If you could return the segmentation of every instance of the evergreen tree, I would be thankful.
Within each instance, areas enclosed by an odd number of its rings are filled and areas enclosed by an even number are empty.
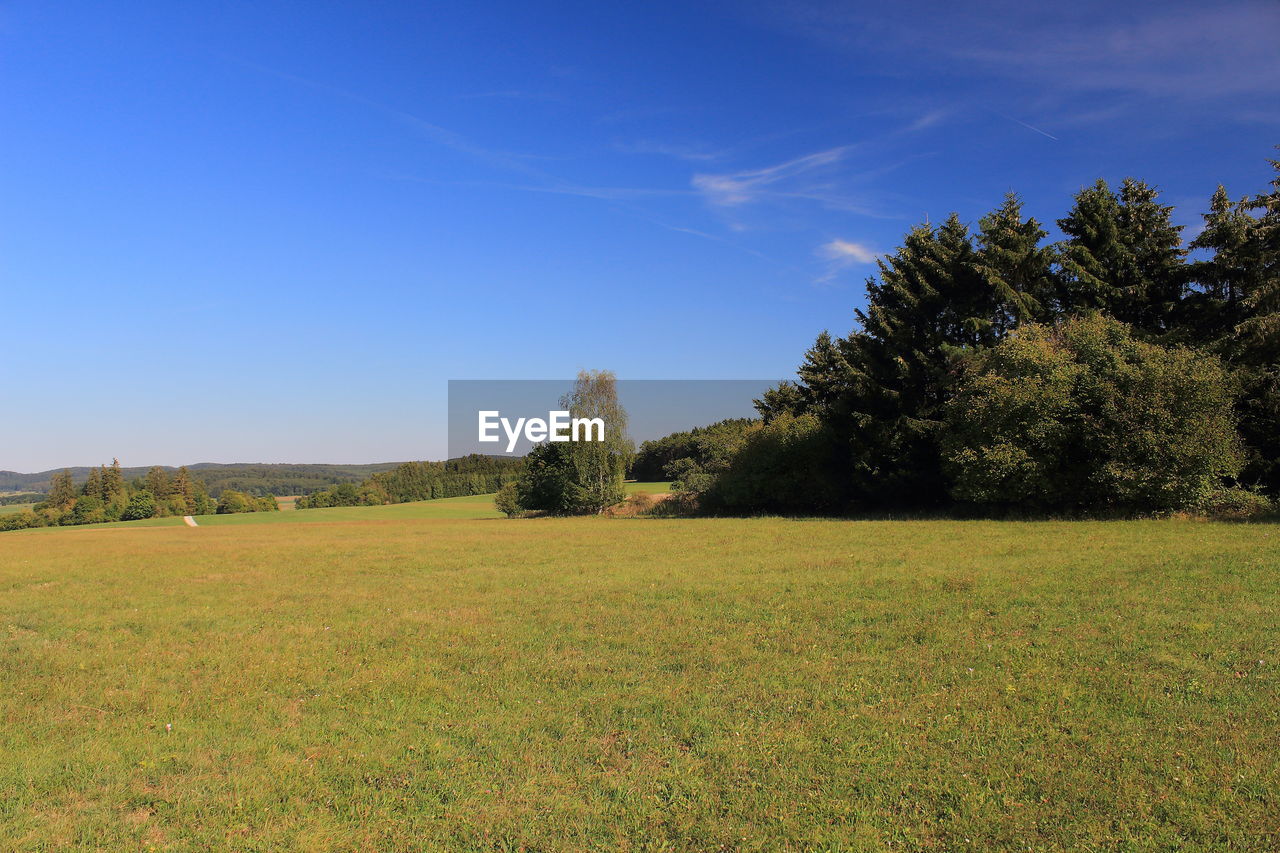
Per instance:
[[[839,356],[822,337],[806,358],[800,393],[810,410],[829,424],[837,449],[836,464],[848,472],[849,499],[866,503],[933,503],[946,498],[937,445],[940,409],[948,394],[957,358],[994,343],[999,333],[997,293],[979,272],[981,264],[966,226],[953,214],[940,227],[916,226],[895,254],[879,262],[879,278],[867,282],[867,309],[854,312],[860,328],[835,344]]]
[[[168,473],[162,468],[154,465],[148,472],[145,479],[146,487],[159,502],[170,495],[172,491],[172,485]]]
[[[1099,309],[1151,336],[1165,334],[1173,329],[1180,313],[1188,275],[1180,237],[1180,227],[1171,224],[1171,207],[1157,203],[1158,192],[1141,181],[1126,178],[1118,195],[1102,179],[1077,194],[1072,211],[1057,223],[1069,239],[1059,247],[1063,280],[1058,295],[1059,308],[1066,313]]]
[[[976,240],[977,250],[976,273],[992,290],[998,309],[993,321],[996,337],[1001,338],[1021,322],[1046,318],[1051,307],[1056,284],[1053,268],[1056,255],[1051,247],[1039,245],[1048,234],[1034,218],[1022,219],[1022,202],[1015,193],[1009,192],[1002,206],[981,219]]]
[[[95,498],[100,501],[102,497],[102,479],[100,470],[97,468],[90,468],[87,480],[83,486],[81,492],[83,496]]]
[[[126,487],[118,459],[114,459],[109,467],[104,466],[102,470],[102,490],[104,502],[109,504],[122,503],[126,495]]]
[[[62,510],[70,509],[76,499],[76,491],[70,470],[68,469],[54,474],[51,479],[51,486],[49,496],[46,502],[49,506]]]
[[[1189,248],[1212,251],[1212,258],[1191,264],[1188,271],[1197,285],[1187,298],[1183,321],[1189,337],[1197,343],[1209,346],[1228,356],[1236,350],[1237,328],[1245,321],[1248,296],[1258,291],[1263,273],[1258,235],[1259,221],[1247,211],[1248,201],[1233,201],[1220,185],[1211,199],[1209,213],[1202,215],[1206,226]]]

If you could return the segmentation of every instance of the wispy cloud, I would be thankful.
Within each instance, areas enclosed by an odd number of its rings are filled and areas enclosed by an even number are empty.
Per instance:
[[[820,254],[829,260],[847,265],[856,263],[865,264],[873,262],[876,257],[876,252],[862,244],[837,238],[819,247]]]
[[[823,274],[816,279],[816,283],[825,283],[834,279],[839,272],[852,266],[871,264],[876,260],[877,253],[865,244],[843,239],[836,238],[818,247],[816,254],[827,263]]]
[[[669,157],[685,161],[700,162],[711,161],[719,159],[725,155],[724,151],[711,149],[701,146],[658,142],[645,140],[630,142],[621,142],[615,143],[615,149],[624,154],[655,155]]]
[[[1027,82],[1061,92],[1101,92],[1137,94],[1187,100],[1251,94],[1280,94],[1280,4],[1272,0],[1227,0],[1210,4],[1195,0],[1169,0],[1116,4],[1110,0],[1080,0],[1071,4],[1029,4],[1021,0],[995,0],[979,6],[940,2],[876,8],[817,0],[797,0],[780,13],[782,21],[816,39],[841,48],[907,55],[920,64],[943,64],[962,73],[996,75],[1010,81]]]
[[[787,184],[823,168],[840,162],[851,146],[840,146],[793,159],[769,167],[726,174],[695,174],[692,178],[692,186],[704,195],[707,201],[715,206],[730,207],[748,204],[768,196],[791,197],[815,197],[803,189],[783,189]]]

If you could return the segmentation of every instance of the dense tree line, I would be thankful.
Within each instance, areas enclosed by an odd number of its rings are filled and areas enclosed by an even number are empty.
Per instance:
[[[1210,201],[1204,229],[1188,247],[1154,188],[1130,178],[1114,189],[1102,181],[1081,190],[1058,225],[1066,239],[1048,245],[1046,232],[1012,193],[972,231],[954,214],[941,224],[915,226],[866,283],[866,308],[855,311],[856,329],[844,338],[822,333],[804,357],[796,379],[769,390],[757,403],[760,421],[698,440],[692,432],[641,448],[644,465],[658,464],[712,510],[835,512],[938,508],[961,504],[1006,511],[1127,514],[1181,509],[1257,511],[1280,493],[1280,162],[1273,161],[1277,174],[1268,191],[1235,200],[1221,187]]]
[[[38,527],[76,525],[174,516],[274,510],[278,508],[273,498],[257,499],[227,491],[217,503],[211,498],[203,481],[192,476],[185,466],[172,471],[154,466],[144,476],[126,479],[117,459],[110,464],[91,469],[82,484],[77,484],[69,469],[56,473],[51,478],[49,491],[44,500],[28,511],[0,516],[0,531]]]
[[[388,471],[376,473],[361,483],[342,483],[299,499],[296,506],[301,509],[341,506],[367,506],[495,493],[507,483],[518,477],[525,464],[523,459],[473,454],[442,462],[411,462],[403,463]]]
[[[210,495],[216,498],[228,489],[242,492],[257,497],[268,495],[304,495],[346,482],[359,483],[376,473],[391,470],[401,463],[377,463],[358,465],[314,464],[198,463],[187,467],[190,474],[203,480]],[[94,469],[85,466],[30,474],[0,471],[0,492],[13,491],[48,493],[54,475],[68,469],[77,485],[82,485]],[[146,476],[150,467],[121,468],[122,475],[127,481]],[[160,466],[173,476],[177,468]]]

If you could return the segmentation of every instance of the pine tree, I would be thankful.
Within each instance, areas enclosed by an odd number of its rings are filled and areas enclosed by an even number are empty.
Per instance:
[[[895,254],[879,262],[879,277],[867,281],[867,309],[855,311],[859,329],[834,343],[821,336],[801,367],[798,395],[805,403],[805,410],[818,415],[831,429],[840,450],[836,463],[848,472],[849,499],[865,504],[892,503],[928,504],[946,499],[937,443],[941,409],[953,380],[957,357],[994,343],[1000,333],[1000,305],[995,290],[979,272],[979,259],[967,227],[953,214],[940,227],[916,226]]]
[[[1263,268],[1259,255],[1258,222],[1247,210],[1248,200],[1233,201],[1220,185],[1211,199],[1209,212],[1203,215],[1206,227],[1190,245],[1192,249],[1210,250],[1213,254],[1210,259],[1191,264],[1188,271],[1197,285],[1187,297],[1183,322],[1193,340],[1230,356],[1237,348],[1237,329],[1246,318],[1247,298],[1259,289]]]
[[[158,500],[162,500],[172,494],[172,485],[168,474],[162,467],[154,466],[149,469],[145,479],[147,489]]]
[[[1181,302],[1186,289],[1188,271],[1183,262],[1186,252],[1181,246],[1180,227],[1171,224],[1172,207],[1157,203],[1158,192],[1141,181],[1125,178],[1117,195],[1102,179],[1077,194],[1074,208],[1058,224],[1069,239],[1059,246],[1063,279],[1058,298],[1064,313],[1100,309],[1152,337],[1173,331],[1181,311]]]
[[[126,488],[118,459],[114,459],[109,467],[104,466],[102,470],[102,496],[105,503],[116,503],[124,500],[126,493]]]
[[[976,272],[992,291],[999,308],[993,322],[996,337],[1001,338],[1021,322],[1046,319],[1052,306],[1056,282],[1053,270],[1055,255],[1051,247],[1039,245],[1048,234],[1034,218],[1022,219],[1022,202],[1015,193],[1009,192],[1000,207],[980,220],[976,239],[977,251]]]
[[[94,468],[90,468],[87,480],[83,486],[81,492],[83,496],[101,499],[102,495],[102,481],[100,469]]]
[[[54,474],[51,479],[51,486],[47,504],[61,510],[67,510],[74,504],[76,497],[76,491],[70,470],[68,469]]]

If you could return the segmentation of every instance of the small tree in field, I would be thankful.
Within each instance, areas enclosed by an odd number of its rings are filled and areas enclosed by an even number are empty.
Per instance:
[[[573,419],[601,419],[604,424],[603,440],[580,440],[569,443],[569,457],[573,470],[579,511],[598,514],[624,499],[623,481],[635,448],[627,434],[627,413],[618,401],[614,374],[607,371],[580,371],[573,392],[560,402],[562,407],[569,410]]]
[[[518,489],[516,482],[508,482],[501,487],[495,496],[495,507],[509,518],[513,518],[521,512]]]

